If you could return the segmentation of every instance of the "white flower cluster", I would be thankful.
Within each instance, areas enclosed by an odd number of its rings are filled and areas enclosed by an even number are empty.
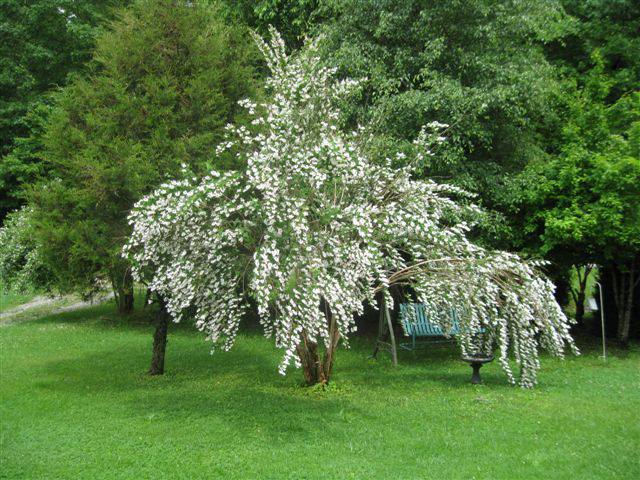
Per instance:
[[[186,311],[195,316],[197,325],[215,343],[230,349],[251,296],[255,301],[266,333],[275,337],[276,345],[284,349],[281,373],[292,363],[299,365],[296,352],[302,338],[327,345],[332,327],[337,329],[344,344],[355,329],[354,315],[362,314],[364,302],[374,304],[379,293],[391,303],[390,284],[406,289],[433,314],[433,319],[445,328],[450,317],[436,313],[457,309],[461,324],[460,344],[466,354],[499,345],[500,361],[511,381],[515,381],[507,362],[511,351],[521,366],[520,385],[534,386],[539,365],[539,345],[562,357],[566,344],[575,349],[568,331],[568,322],[553,297],[554,286],[530,264],[511,254],[486,251],[466,239],[467,226],[461,219],[477,210],[457,204],[452,198],[465,194],[455,187],[412,179],[410,167],[398,170],[372,163],[365,154],[363,130],[346,135],[335,126],[340,112],[335,106],[340,98],[358,86],[352,81],[335,82],[333,70],[321,67],[314,43],[297,56],[287,56],[282,38],[274,30],[271,42],[256,38],[272,74],[267,83],[272,99],[271,103],[257,105],[248,100],[240,103],[256,118],[250,128],[229,126],[231,140],[221,145],[219,150],[229,149],[246,162],[246,170],[239,173],[212,173],[204,178],[170,182],[140,201],[129,216],[134,231],[124,251],[134,264],[134,274],[166,299],[168,309],[177,322]],[[475,332],[485,329],[481,340]]]

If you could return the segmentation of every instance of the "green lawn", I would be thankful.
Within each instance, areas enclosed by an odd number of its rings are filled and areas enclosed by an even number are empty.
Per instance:
[[[340,350],[333,385],[327,392],[299,387],[300,372],[281,377],[276,370],[280,355],[271,342],[254,332],[243,332],[232,352],[209,355],[209,347],[201,335],[186,328],[172,329],[168,352],[167,375],[153,378],[145,375],[150,353],[151,328],[141,315],[125,321],[113,316],[110,304],[33,320],[0,325],[2,462],[1,478],[84,479],[120,478],[329,479],[463,478],[504,479],[607,479],[640,478],[640,349],[636,345],[630,352],[611,351],[612,357],[604,364],[594,347],[581,357],[561,361],[544,357],[539,388],[529,391],[508,385],[496,362],[483,369],[484,386],[469,385],[470,368],[458,360],[456,349],[446,345],[416,356],[404,355],[398,368],[392,367],[388,358],[368,360],[372,338],[356,338],[351,350]]]

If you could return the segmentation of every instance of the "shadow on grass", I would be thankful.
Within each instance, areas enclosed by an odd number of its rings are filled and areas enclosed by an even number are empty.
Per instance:
[[[150,305],[144,308],[140,305],[131,314],[117,314],[115,302],[111,299],[101,304],[84,307],[74,310],[45,314],[38,318],[27,320],[21,323],[33,325],[61,324],[66,325],[86,326],[98,330],[110,330],[114,328],[120,328],[124,331],[141,331],[153,328],[157,310],[156,305]],[[178,323],[172,322],[170,329],[176,332],[196,331],[192,322],[186,322]]]
[[[135,332],[145,336],[144,346],[139,339],[134,348],[125,352],[113,351],[96,352],[83,359],[61,361],[51,367],[50,374],[67,376],[61,386],[70,387],[75,383],[84,391],[105,388],[121,391],[152,388],[155,382],[145,374],[150,360],[154,312],[153,308],[124,316],[113,314],[113,305],[105,304],[81,310],[60,313],[34,320],[33,324],[69,324],[88,327],[98,331],[118,329],[123,332]],[[253,381],[283,385],[283,378],[276,372],[282,353],[271,345],[272,340],[265,340],[260,330],[251,324],[243,328],[236,344],[230,352],[217,352],[210,356],[210,346],[190,323],[173,324],[170,328],[165,380],[177,386],[198,378],[210,378],[213,382],[233,376],[236,382],[243,379],[249,384]],[[388,352],[380,352],[377,360],[369,359],[375,340],[373,336],[354,337],[349,350],[339,349],[334,374],[336,382],[346,381],[352,385],[373,388],[386,388],[389,383],[398,384],[398,388],[423,388],[430,384],[441,384],[447,388],[468,385],[472,370],[459,359],[459,350],[455,344],[436,344],[416,353],[401,351],[397,368],[392,366]],[[485,385],[509,386],[501,370],[493,365],[482,369]],[[284,384],[300,382],[302,377],[299,371],[291,369]],[[96,375],[81,376],[86,365],[91,365]]]
[[[369,413],[361,408],[352,395],[330,394],[298,386],[300,375],[296,371],[286,378],[277,374],[279,351],[272,354],[262,345],[256,350],[256,338],[241,338],[233,351],[210,356],[206,347],[197,351],[192,348],[185,348],[185,341],[175,341],[175,351],[169,350],[168,373],[160,377],[151,377],[143,373],[148,361],[147,352],[127,352],[124,356],[118,351],[102,351],[70,358],[46,362],[44,379],[34,384],[37,389],[78,400],[86,396],[88,403],[103,398],[120,403],[126,414],[139,420],[168,418],[175,420],[222,423],[240,434],[254,432],[258,428],[263,435],[278,437],[285,429],[287,435],[298,435],[304,438],[317,430],[318,424],[334,418],[338,412],[346,410],[359,418],[369,417]]]
[[[231,352],[218,352],[210,356],[210,347],[191,324],[171,324],[167,356],[166,375],[155,379],[146,375],[151,353],[153,307],[125,316],[114,315],[114,305],[108,303],[90,308],[51,315],[29,322],[33,324],[70,324],[89,327],[93,330],[115,330],[139,333],[134,336],[123,335],[122,344],[113,344],[115,348],[80,354],[71,358],[51,361],[46,364],[46,376],[35,385],[43,389],[81,395],[126,394],[135,398],[133,407],[140,407],[141,414],[151,407],[180,412],[185,415],[198,415],[197,408],[210,413],[210,408],[203,405],[208,399],[215,405],[238,402],[240,398],[249,397],[248,402],[260,411],[264,403],[270,406],[272,397],[290,405],[304,404],[310,399],[331,403],[332,393],[317,398],[307,389],[300,387],[301,373],[292,368],[284,379],[276,371],[282,352],[274,348],[271,340],[263,339],[260,330],[251,324],[245,328]],[[458,347],[453,344],[436,344],[414,354],[404,351],[400,352],[399,367],[392,367],[388,353],[380,351],[378,360],[369,359],[375,339],[372,335],[353,338],[351,349],[339,351],[334,372],[335,383],[359,391],[367,389],[374,395],[384,395],[390,386],[394,389],[412,394],[442,389],[459,389],[469,391],[471,368],[461,360]],[[494,362],[482,368],[483,386],[501,390],[512,389],[498,363]],[[584,359],[586,365],[594,360],[598,348],[597,340],[580,338],[581,350],[592,357]],[[554,386],[554,381],[541,375],[542,386]],[[626,356],[628,352],[611,349],[611,355]]]

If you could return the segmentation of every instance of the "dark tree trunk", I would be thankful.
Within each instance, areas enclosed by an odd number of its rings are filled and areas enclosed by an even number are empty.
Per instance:
[[[571,288],[570,290],[575,306],[575,319],[578,325],[581,325],[583,321],[585,312],[585,302],[587,282],[592,268],[588,266],[583,267],[575,266],[578,282],[578,289]]]
[[[145,294],[143,309],[146,309],[147,305],[149,304],[153,293],[151,289],[147,288]]]
[[[153,348],[151,365],[148,373],[151,375],[162,375],[164,372],[164,364],[167,341],[167,335],[170,316],[166,308],[165,302],[161,300],[159,301],[160,307],[156,319],[156,327],[153,338]]]
[[[556,300],[558,304],[564,307],[568,304],[571,289],[570,276],[571,267],[566,267],[563,263],[557,262],[551,262],[545,270],[546,274],[552,281],[556,287],[554,294]]]
[[[129,314],[133,312],[134,308],[134,297],[133,290],[122,292],[119,296],[118,313],[123,314]]]
[[[316,342],[312,342],[307,336],[305,331],[302,334],[302,343],[298,346],[297,351],[302,367],[305,383],[309,386],[317,384],[321,382],[321,376],[320,357],[318,351],[318,346]]]
[[[600,273],[599,277],[602,290],[603,301],[601,303],[600,294],[596,298],[600,309],[603,309],[605,321],[606,336],[609,338],[615,338],[617,331],[618,314],[614,298],[612,282],[612,269],[610,265],[602,265],[600,268]],[[600,324],[598,323],[593,331],[594,335],[598,335],[600,331]]]
[[[576,308],[575,319],[577,324],[580,325],[583,323],[585,311],[584,303],[585,301],[585,297],[584,293],[577,295]]]
[[[640,280],[638,273],[638,268],[639,258],[634,258],[633,260],[624,264],[613,263],[611,270],[611,280],[615,305],[617,313],[617,324],[616,339],[621,348],[627,348],[629,344],[629,338],[634,301],[634,293]]]
[[[130,270],[128,267],[124,273],[115,274],[112,282],[118,314],[128,314],[132,312],[134,308],[134,297],[133,278]]]

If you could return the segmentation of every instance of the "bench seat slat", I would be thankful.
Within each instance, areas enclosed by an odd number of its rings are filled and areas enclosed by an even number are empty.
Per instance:
[[[445,335],[441,327],[429,321],[423,304],[409,303],[400,304],[400,318],[403,329],[407,336],[426,337],[440,337]],[[455,311],[450,312],[453,317],[452,322],[453,326],[447,335],[455,335],[459,333],[459,329]],[[412,321],[409,309],[414,309],[415,320]]]

